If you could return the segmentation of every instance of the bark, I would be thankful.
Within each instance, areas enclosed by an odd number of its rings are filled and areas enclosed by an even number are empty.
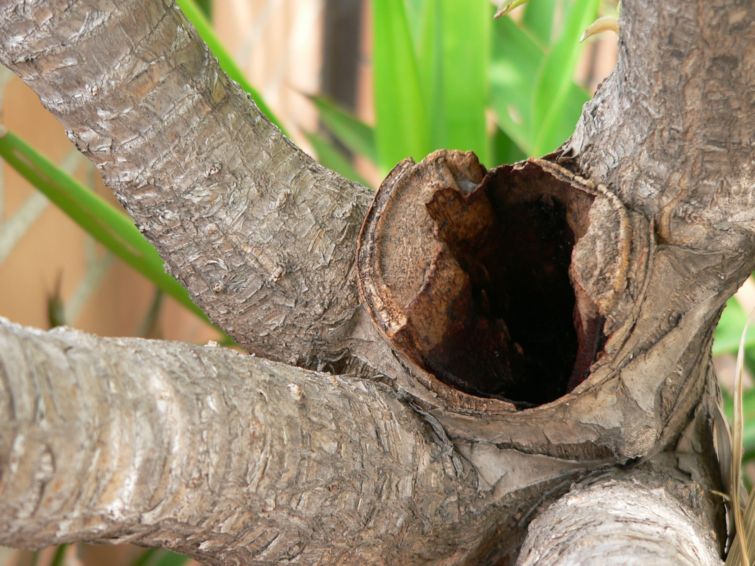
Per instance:
[[[733,252],[751,251],[755,220],[752,180],[755,171],[751,137],[755,120],[752,113],[755,72],[753,60],[755,53],[755,6],[746,0],[678,1],[650,5],[635,0],[622,5],[620,53],[617,68],[586,108],[569,146],[579,165],[594,181],[609,184],[624,202],[656,221],[659,241],[696,251],[729,252],[726,274],[740,268],[750,272],[753,265],[752,253],[734,256]]]
[[[202,307],[249,350],[298,364],[373,377],[373,381],[306,372],[221,350],[127,340],[103,341],[68,331],[44,335],[4,324],[0,353],[9,423],[3,430],[2,491],[13,496],[0,511],[9,544],[42,544],[61,540],[114,538],[175,547],[211,562],[277,561],[507,563],[514,560],[529,522],[552,502],[568,494],[532,523],[522,561],[546,561],[547,544],[562,562],[588,562],[603,542],[623,552],[616,559],[630,562],[633,551],[610,526],[628,522],[656,559],[713,561],[725,538],[718,467],[712,439],[717,389],[710,358],[711,334],[724,302],[755,265],[752,173],[754,6],[745,0],[624,1],[619,66],[586,109],[574,137],[558,153],[486,172],[471,155],[443,151],[418,164],[403,162],[385,181],[368,213],[367,193],[312,163],[270,126],[220,71],[172,4],[132,0],[117,6],[97,0],[67,3],[0,0],[0,58],[28,82],[68,127],[74,140],[99,166],[127,209]],[[468,315],[491,256],[521,263],[513,242],[484,235],[505,233],[516,208],[535,202],[563,211],[565,225],[549,233],[550,245],[567,253],[567,261],[542,262],[573,289],[574,301],[543,326],[574,327],[576,358],[571,374],[561,366],[527,374],[516,368],[533,363],[525,345],[509,340],[513,322]],[[478,371],[463,376],[448,351],[460,336],[464,358],[494,369],[494,380]],[[354,261],[357,229],[367,213],[359,244],[359,286],[364,307],[358,307]],[[504,292],[507,305],[522,298],[513,286]],[[543,270],[521,286],[526,291],[542,282]],[[485,243],[479,255],[469,254],[469,242]],[[521,391],[545,395],[519,403]]]
[[[438,382],[433,371],[411,359],[403,360],[413,375],[406,379],[412,392],[425,400],[454,436],[489,440],[498,444],[562,457],[624,459],[643,457],[668,447],[687,424],[690,413],[700,402],[710,363],[710,338],[723,304],[755,266],[753,218],[752,153],[748,140],[753,123],[752,96],[753,4],[729,0],[701,2],[664,2],[662,8],[646,1],[623,4],[622,46],[618,68],[586,109],[573,140],[539,166],[553,178],[543,191],[554,191],[553,185],[567,183],[572,191],[591,191],[594,197],[585,231],[575,242],[569,268],[571,279],[606,322],[601,328],[606,340],[584,383],[559,399],[530,411],[518,411],[504,400],[470,395]],[[400,164],[381,189],[365,226],[370,238],[374,227],[401,223],[383,218],[393,196],[413,191],[421,202],[423,194],[446,190],[456,182],[453,164],[442,170],[435,157],[415,166]],[[440,244],[425,212],[415,217],[406,212],[404,236],[415,248],[391,253],[384,244],[380,258],[404,254],[393,264],[406,266],[425,261],[427,251]],[[435,274],[438,263],[429,261],[413,284],[418,289]],[[525,174],[525,165],[490,172],[483,183],[494,177]],[[382,324],[380,310],[369,306],[372,281],[363,282],[364,295],[378,326]],[[722,142],[732,149],[712,159]],[[420,222],[428,226],[420,239],[414,235]],[[369,256],[371,241],[362,244]],[[396,233],[388,240],[403,241]]]
[[[703,566],[721,563],[705,527],[662,488],[651,489],[639,483],[610,480],[590,487],[579,486],[560,499],[534,520],[530,528],[532,533],[525,542],[517,564],[524,566],[547,564],[601,565],[606,564],[642,564]]]
[[[633,327],[626,341],[610,360],[625,387],[655,392],[653,413],[662,420],[656,434],[662,440],[679,420],[680,376],[689,383],[700,383],[701,371],[712,373],[708,341],[722,305],[755,266],[755,237],[752,144],[755,35],[755,6],[750,2],[723,0],[708,2],[622,2],[620,53],[617,68],[584,110],[574,136],[563,150],[564,163],[613,191],[629,210],[648,219],[655,245],[647,269],[645,290],[631,301],[638,314],[631,317]],[[599,493],[591,492],[589,506],[579,502],[586,493],[578,492],[567,497],[530,527],[529,555],[550,562],[557,556],[564,563],[588,563],[601,552],[617,542],[613,550],[624,562],[644,551],[636,547],[636,540],[646,540],[651,531],[643,531],[634,510],[623,506],[631,501],[630,494],[601,506]],[[653,563],[671,555],[668,563],[705,563],[711,559],[699,555],[699,535],[684,535],[681,529],[696,528],[689,518],[663,519],[651,508],[666,498],[657,492],[645,502],[641,519],[656,527],[672,522],[670,545],[664,550],[655,539]],[[598,524],[612,515],[629,531],[628,546],[617,546],[622,537],[602,531],[607,543],[601,549]],[[567,507],[569,515],[581,506],[587,513],[549,540],[547,532],[557,526]],[[714,419],[715,407],[703,408],[715,399],[715,391],[710,388],[693,403]],[[555,543],[560,533],[572,546],[570,550],[559,544],[551,558],[545,558],[543,545]],[[692,438],[710,438],[711,432],[698,431]],[[673,555],[674,548],[691,552]],[[635,486],[638,497],[642,498],[642,488]]]
[[[98,166],[104,178],[142,232],[156,245],[168,268],[185,285],[197,304],[220,326],[249,351],[300,365],[325,367],[343,357],[343,342],[358,304],[352,272],[356,234],[370,198],[368,191],[319,166],[270,124],[238,86],[227,78],[177,7],[170,2],[126,1],[69,2],[65,0],[28,2],[0,1],[0,59],[37,92],[45,106],[62,121],[75,145]]]
[[[69,329],[46,332],[29,330],[0,319],[0,458],[0,544],[29,547],[81,540],[131,542],[153,546],[167,546],[212,564],[278,563],[284,561],[390,563],[447,560],[453,562],[475,550],[500,513],[469,463],[388,388],[379,384],[310,372],[217,347],[128,339],[101,339]]]

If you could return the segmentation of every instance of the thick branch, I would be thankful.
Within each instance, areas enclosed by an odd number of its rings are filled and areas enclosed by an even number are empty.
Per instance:
[[[628,564],[687,565],[692,566],[721,564],[710,531],[662,487],[650,488],[634,482],[609,480],[589,487],[579,486],[552,505],[530,524],[528,535],[517,563],[521,566],[532,566],[542,564],[578,564],[583,565]]]
[[[357,303],[352,271],[356,234],[370,197],[367,191],[320,167],[273,128],[236,84],[229,81],[178,9],[170,2],[150,0],[68,2],[63,0],[18,1],[4,0],[0,2],[0,58],[39,94],[44,104],[65,124],[72,140],[99,168],[140,229],[158,248],[171,271],[185,284],[197,303],[221,326],[252,352],[308,366],[340,356],[341,340],[348,331]]]
[[[275,562],[297,559],[303,563],[409,563],[447,559],[454,561],[472,552],[497,524],[488,492],[478,491],[478,476],[448,443],[435,438],[426,423],[381,385],[317,374],[217,348],[130,339],[100,339],[67,329],[47,333],[26,329],[2,320],[0,330],[0,545],[37,546],[66,541],[91,540],[126,541],[171,547],[212,564]]]
[[[617,69],[586,108],[571,144],[580,166],[595,180],[609,184],[625,203],[654,219],[662,241],[707,251],[736,250],[748,259],[741,268],[746,272],[755,268],[755,202],[752,133],[755,129],[755,3],[741,0],[629,0],[622,2],[620,54]]]

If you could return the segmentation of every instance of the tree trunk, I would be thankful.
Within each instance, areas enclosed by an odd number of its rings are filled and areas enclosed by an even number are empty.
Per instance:
[[[750,135],[753,130],[753,3],[735,0],[623,1],[619,67],[587,106],[573,138],[552,156],[486,171],[471,154],[438,151],[420,163],[402,162],[383,183],[371,206],[369,192],[320,167],[283,137],[224,74],[171,1],[0,0],[0,58],[37,92],[83,153],[95,162],[131,216],[207,314],[251,353],[298,366],[290,366],[220,349],[135,340],[103,340],[68,330],[44,333],[0,323],[0,524],[3,544],[28,547],[73,540],[128,541],[174,548],[210,563],[330,562],[343,563],[551,563],[717,563],[726,538],[719,470],[712,441],[718,391],[710,359],[711,335],[723,304],[755,266],[755,216]]]

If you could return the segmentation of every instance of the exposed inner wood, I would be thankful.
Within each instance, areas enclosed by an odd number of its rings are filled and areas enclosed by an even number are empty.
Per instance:
[[[586,293],[571,282],[570,269],[572,250],[577,240],[585,234],[593,197],[532,162],[485,171],[470,154],[438,152],[418,165],[403,163],[387,179],[368,218],[363,229],[360,256],[361,292],[382,331],[397,349],[444,384],[474,396],[506,399],[522,409],[556,400],[584,380],[604,341],[603,322]]]
[[[569,278],[570,259],[576,236],[567,219],[570,188],[548,176],[528,175],[530,183],[510,183],[512,168],[501,168],[490,172],[483,182],[467,195],[457,187],[438,190],[426,206],[436,225],[437,233],[468,277],[467,283],[453,301],[443,341],[423,356],[425,365],[441,380],[473,394],[505,397],[520,406],[541,404],[560,397],[583,379],[600,346],[600,320],[591,318],[583,327],[580,313],[575,308],[575,294]],[[473,220],[461,211],[463,207],[486,210]],[[571,223],[585,222],[585,215],[577,213]],[[479,216],[485,218],[484,228],[480,226]]]

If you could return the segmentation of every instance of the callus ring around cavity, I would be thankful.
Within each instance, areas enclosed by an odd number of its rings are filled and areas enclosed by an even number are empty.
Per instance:
[[[560,397],[584,378],[603,344],[602,319],[597,308],[569,273],[573,245],[586,233],[594,193],[571,185],[568,172],[561,176],[558,165],[534,160],[486,171],[472,153],[439,150],[417,165],[409,159],[399,164],[383,182],[362,228],[357,254],[360,295],[371,317],[393,348],[431,375],[431,389],[450,387],[475,396],[506,399],[521,407],[538,405]]]

